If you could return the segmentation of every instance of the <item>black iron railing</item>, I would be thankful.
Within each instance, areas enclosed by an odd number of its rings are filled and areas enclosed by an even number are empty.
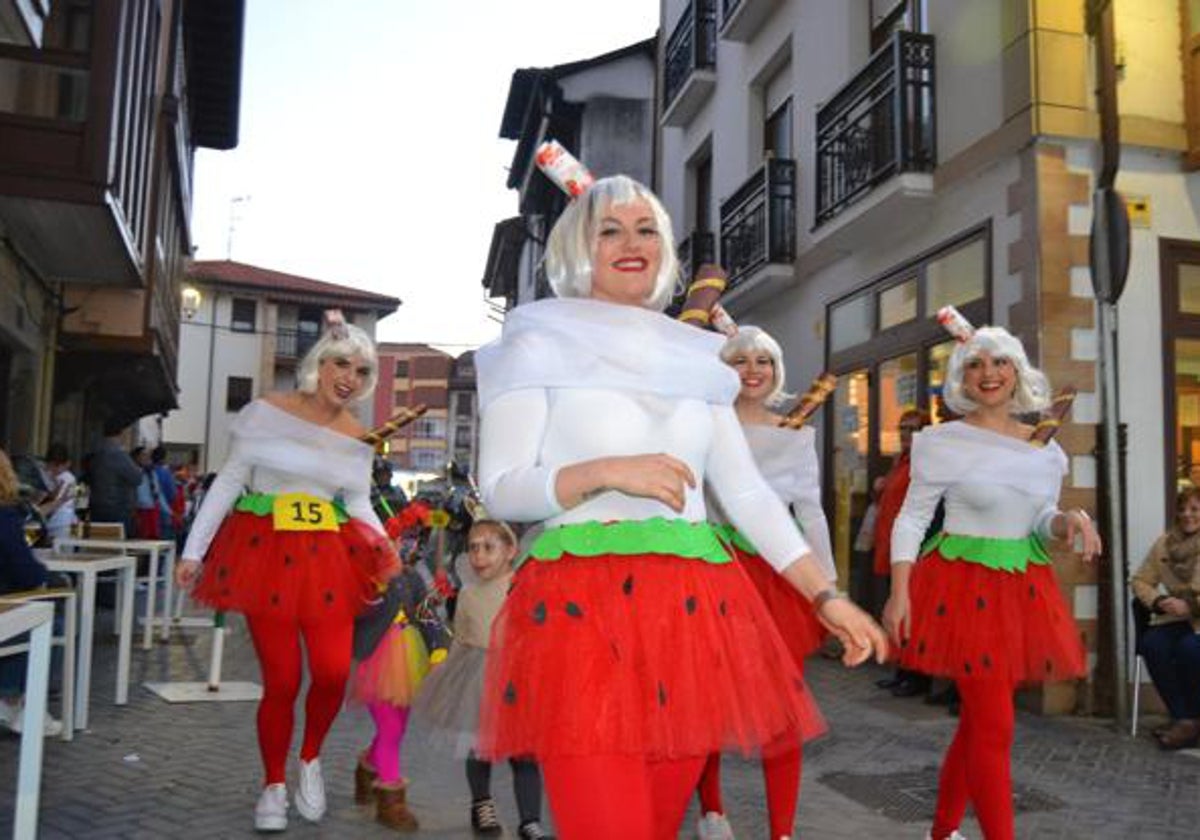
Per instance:
[[[744,0],[721,0],[721,21],[723,25],[728,22],[730,17],[734,14]]]
[[[768,159],[732,196],[720,205],[722,263],[729,275],[729,289],[733,288],[764,265],[771,263],[792,263],[795,258],[795,226],[796,165],[794,161],[786,159]]]
[[[716,0],[692,0],[685,9],[675,29],[668,40],[664,57],[663,85],[664,95],[664,109],[670,107],[692,73],[700,69],[710,69],[715,66],[717,37]]]
[[[286,328],[279,328],[276,333],[276,357],[283,359],[301,359],[309,351],[319,338],[318,334],[308,331],[302,331]]]
[[[931,172],[936,164],[935,45],[934,36],[900,31],[873,55],[865,68],[852,79],[817,113],[816,172],[817,188],[816,227],[830,220],[886,179],[903,172]]]
[[[717,263],[715,237],[711,232],[694,231],[691,235],[679,242],[677,248],[679,264],[678,274],[680,279],[675,295],[666,310],[666,314],[675,317],[681,312],[688,288],[694,278],[694,273],[699,266],[706,263]]]

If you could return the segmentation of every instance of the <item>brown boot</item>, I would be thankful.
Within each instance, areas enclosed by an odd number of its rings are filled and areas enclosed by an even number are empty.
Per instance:
[[[408,808],[406,802],[406,786],[402,784],[394,788],[382,787],[377,784],[374,791],[377,807],[376,820],[385,826],[398,831],[407,832],[419,830],[419,823],[417,819]]]
[[[1161,747],[1165,750],[1176,750],[1197,747],[1200,743],[1200,720],[1192,719],[1183,719],[1177,721],[1164,733],[1158,739]]]
[[[361,756],[355,767],[355,789],[354,798],[357,805],[369,805],[374,799],[374,785],[377,775],[375,771],[364,763]]]

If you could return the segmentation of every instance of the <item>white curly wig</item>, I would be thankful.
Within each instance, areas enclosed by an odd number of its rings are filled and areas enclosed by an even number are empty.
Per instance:
[[[737,332],[726,341],[720,352],[720,358],[726,363],[732,365],[734,360],[739,353],[758,351],[766,352],[771,358],[774,371],[773,389],[766,398],[766,403],[775,408],[795,396],[785,392],[786,372],[782,356],[782,349],[776,340],[764,330],[755,326],[739,326]]]
[[[552,229],[547,241],[544,265],[550,285],[558,298],[590,297],[593,265],[599,224],[603,211],[609,206],[626,204],[641,199],[648,203],[654,216],[661,243],[661,262],[653,289],[643,303],[646,308],[661,311],[667,306],[676,290],[678,279],[678,263],[669,214],[651,190],[638,182],[624,175],[616,175],[599,180],[566,208]]]
[[[943,400],[950,409],[961,416],[978,409],[978,404],[966,396],[963,389],[963,374],[967,362],[986,352],[994,358],[1005,358],[1011,362],[1016,372],[1016,386],[1012,400],[1011,414],[1023,414],[1041,411],[1049,405],[1051,400],[1050,385],[1045,375],[1031,365],[1021,342],[1003,327],[990,326],[977,329],[970,339],[957,345],[948,360],[943,389]]]
[[[374,391],[378,377],[378,363],[375,343],[365,331],[350,323],[325,331],[300,362],[297,372],[297,389],[305,393],[312,394],[316,392],[318,384],[318,371],[320,363],[327,358],[336,357],[350,358],[356,355],[360,355],[371,369],[361,391],[353,400],[358,402],[368,399]]]

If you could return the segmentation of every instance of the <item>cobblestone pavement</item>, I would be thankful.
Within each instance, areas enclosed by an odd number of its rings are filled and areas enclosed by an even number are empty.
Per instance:
[[[116,645],[107,633],[98,635],[90,730],[70,742],[46,741],[40,833],[43,838],[248,838],[260,775],[252,702],[168,704],[142,686],[143,681],[204,680],[208,668],[209,632],[187,629],[147,653],[136,649],[129,706],[111,705]],[[807,746],[798,827],[803,838],[922,838],[928,827],[936,785],[936,766],[955,724],[942,709],[888,696],[872,685],[884,671],[871,667],[850,673],[828,661],[814,660],[808,669],[813,690],[829,720],[832,733]],[[1014,755],[1018,837],[1075,840],[1200,837],[1200,754],[1163,754],[1144,736],[1136,740],[1114,734],[1103,721],[1019,715]],[[392,836],[352,803],[352,769],[357,752],[370,737],[371,725],[363,711],[349,710],[335,724],[322,759],[329,788],[330,813],[318,827],[304,823],[293,811],[290,836],[302,838],[379,838]],[[421,838],[468,838],[467,793],[461,763],[437,750],[415,729],[405,747],[405,773],[411,777],[410,802],[422,821]],[[724,766],[725,801],[739,839],[767,836],[759,769],[753,762],[727,757]],[[0,735],[0,835],[9,836],[19,739]],[[257,669],[243,624],[235,618],[226,648],[226,680],[257,680]],[[516,822],[507,767],[498,767],[493,785],[503,818],[513,837]],[[982,836],[970,820],[962,829],[973,840]]]

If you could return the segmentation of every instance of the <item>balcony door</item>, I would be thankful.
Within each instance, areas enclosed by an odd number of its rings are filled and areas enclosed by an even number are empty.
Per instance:
[[[892,35],[897,31],[920,32],[925,31],[923,0],[870,0],[870,50],[872,54],[889,41]]]

